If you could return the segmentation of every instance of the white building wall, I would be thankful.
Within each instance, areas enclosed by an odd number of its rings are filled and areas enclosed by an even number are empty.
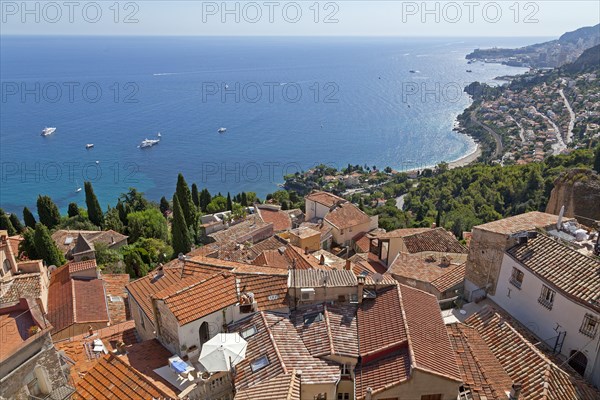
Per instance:
[[[201,349],[200,342],[200,328],[203,323],[207,321],[208,325],[209,339],[220,333],[225,331],[223,328],[224,324],[230,324],[233,320],[233,308],[236,306],[229,306],[221,310],[215,312],[204,317],[179,327],[178,332],[180,345],[188,349],[195,345],[198,348],[194,351],[190,352],[180,349],[180,355],[188,355],[189,359],[195,361],[200,354]]]
[[[306,199],[305,202],[305,216],[306,214],[305,220],[310,221],[315,218],[323,219],[328,212],[329,212],[330,208],[323,205],[314,201]]]
[[[600,319],[600,314],[564,296],[550,284],[541,280],[526,268],[505,253],[502,261],[496,294],[487,296],[549,345],[553,347],[557,335],[556,326],[560,325],[558,331],[567,331],[561,353],[564,357],[569,357],[572,350],[578,350],[585,354],[588,360],[585,377],[596,385],[600,385],[600,365],[598,361],[600,348],[600,328],[593,339],[579,331],[586,314],[591,314]],[[538,302],[544,284],[556,291],[552,308],[548,309]],[[513,268],[518,268],[524,275],[520,290],[510,282]]]

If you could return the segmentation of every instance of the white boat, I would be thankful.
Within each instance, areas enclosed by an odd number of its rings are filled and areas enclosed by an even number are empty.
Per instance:
[[[222,133],[226,132],[227,129],[223,127],[222,127],[218,129],[218,133]]]
[[[78,193],[82,191],[82,188],[80,187],[78,187],[75,192]]]
[[[47,127],[42,130],[41,136],[48,136],[55,132],[57,128],[55,127]]]
[[[157,137],[161,137],[161,133],[159,132],[158,131]]]
[[[86,149],[89,149],[94,147],[94,144],[86,144]]]
[[[155,140],[146,138],[146,139],[142,141],[139,147],[140,148],[146,148],[151,147],[159,143],[160,141],[159,139],[155,139]]]

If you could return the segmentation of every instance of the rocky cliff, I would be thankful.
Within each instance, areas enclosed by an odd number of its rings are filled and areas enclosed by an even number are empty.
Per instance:
[[[589,225],[593,225],[591,220],[600,220],[600,175],[591,170],[583,169],[572,169],[561,174],[555,181],[546,210],[547,213],[558,214],[562,206],[565,205],[565,217],[575,217],[583,223]]]

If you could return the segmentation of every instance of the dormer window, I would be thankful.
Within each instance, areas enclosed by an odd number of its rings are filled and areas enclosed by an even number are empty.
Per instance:
[[[318,322],[323,320],[323,314],[319,312],[320,313],[311,314],[304,316],[304,325],[309,325],[313,323],[314,322]]]
[[[270,364],[269,360],[267,356],[263,356],[251,362],[251,368],[252,372],[256,372],[264,368]]]
[[[257,333],[257,329],[255,325],[252,325],[251,327],[244,330],[240,332],[240,336],[245,339],[246,339],[256,334]]]

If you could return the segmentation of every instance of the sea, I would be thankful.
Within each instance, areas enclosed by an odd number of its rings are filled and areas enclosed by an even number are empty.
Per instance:
[[[24,205],[34,210],[38,194],[51,196],[63,211],[71,201],[84,205],[83,181],[91,181],[102,206],[115,205],[119,195],[134,186],[152,200],[173,196],[178,173],[183,173],[188,183],[208,188],[211,193],[253,191],[261,197],[278,189],[286,175],[305,171],[321,163],[340,168],[348,164],[407,170],[453,161],[473,152],[476,144],[468,137],[453,130],[456,118],[472,101],[462,88],[473,81],[501,84],[495,77],[523,73],[526,69],[494,64],[468,63],[464,56],[477,48],[522,46],[547,40],[542,38],[262,37],[223,37],[1,36],[0,41],[0,82],[2,87],[0,107],[0,206],[6,211],[21,213]],[[138,147],[144,139],[161,140],[148,149]],[[56,127],[56,132],[43,138],[41,131],[46,127]]]

